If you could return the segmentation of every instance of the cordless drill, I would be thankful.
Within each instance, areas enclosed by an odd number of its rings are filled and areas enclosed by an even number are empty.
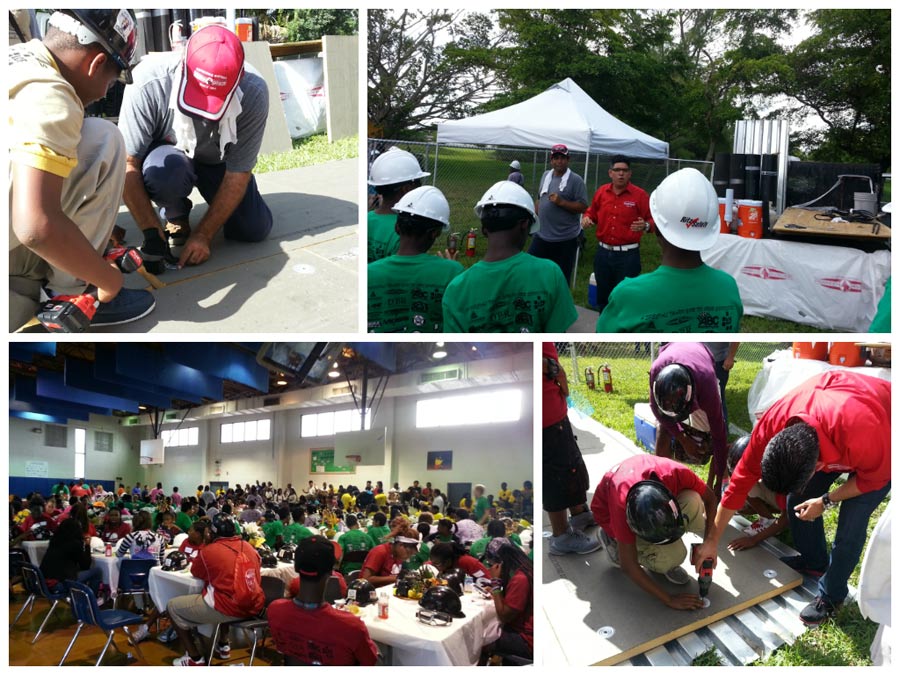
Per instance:
[[[701,565],[698,577],[699,596],[704,600],[707,596],[712,582],[713,560],[712,558],[706,558]],[[695,552],[699,544],[692,544],[692,552]]]

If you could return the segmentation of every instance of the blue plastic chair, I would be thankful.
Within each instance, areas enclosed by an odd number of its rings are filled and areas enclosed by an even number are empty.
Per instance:
[[[149,570],[157,564],[157,559],[132,559],[128,558],[121,560],[117,594],[113,602],[114,610],[120,596],[128,595],[145,597],[149,595]]]
[[[21,562],[20,567],[23,583],[29,595],[9,628],[13,627],[24,612],[27,607],[30,613],[33,608],[36,598],[41,597],[52,603],[50,609],[32,640],[32,645],[36,642],[60,601],[68,599],[68,592],[63,584],[57,584],[52,590],[48,585],[44,576],[39,567],[31,563]]]
[[[97,604],[97,599],[90,587],[79,582],[69,581],[67,584],[73,612],[78,622],[78,627],[59,664],[62,667],[84,626],[95,625],[109,636],[95,665],[99,666],[111,643],[120,652],[114,640],[115,629],[122,628],[141,661],[147,663],[136,640],[131,640],[131,635],[127,627],[144,623],[141,615],[129,611],[113,609],[109,610],[100,610]]]

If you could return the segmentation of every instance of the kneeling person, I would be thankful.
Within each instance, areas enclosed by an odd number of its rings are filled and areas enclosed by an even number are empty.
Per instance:
[[[335,551],[331,542],[320,536],[313,536],[302,540],[296,547],[294,564],[300,580],[298,594],[292,599],[275,600],[266,610],[270,629],[278,651],[306,665],[342,666],[355,665],[371,666],[376,664],[377,652],[364,623],[354,615],[334,609],[324,600],[325,588],[335,563]]]
[[[392,209],[398,214],[395,229],[400,238],[398,252],[368,264],[368,332],[443,332],[442,299],[447,285],[465,269],[460,263],[429,254],[428,251],[441,233],[449,229],[449,204],[440,190],[431,186],[423,186],[410,191]]]
[[[539,229],[532,199],[521,186],[509,181],[501,181],[492,186],[475,206],[475,212],[482,224],[482,231],[489,240],[485,257],[451,282],[444,295],[444,332],[565,332],[578,317],[565,277],[557,264],[522,252],[528,236]]]
[[[687,530],[702,536],[713,526],[717,503],[713,493],[695,473],[673,460],[642,454],[624,461],[606,473],[595,491],[591,506],[595,519],[602,529],[601,536],[611,561],[622,569],[633,582],[670,608],[690,610],[702,607],[701,598],[695,594],[671,594],[641,568],[663,575],[672,583],[684,585],[691,579],[681,566],[688,552],[682,538]]]

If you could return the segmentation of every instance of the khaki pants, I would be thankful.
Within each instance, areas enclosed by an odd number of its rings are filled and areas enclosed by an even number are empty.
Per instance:
[[[687,554],[687,549],[682,539],[663,545],[653,544],[637,537],[636,544],[639,564],[651,571],[663,574],[673,568],[681,565]],[[705,530],[705,508],[700,494],[692,490],[682,490],[676,498],[687,521],[687,530],[703,537]]]
[[[121,134],[111,122],[96,118],[85,118],[82,128],[82,137],[77,149],[78,164],[63,182],[61,205],[63,212],[73,221],[96,250],[102,254],[108,242],[122,199],[125,175],[125,146]],[[9,297],[9,332],[14,331],[33,318],[39,306],[41,287],[46,286],[56,294],[79,294],[86,286],[85,282],[49,265],[17,240],[11,228],[12,214],[10,210]],[[11,185],[10,198],[15,187]]]
[[[180,628],[187,630],[201,625],[225,623],[241,619],[243,617],[234,617],[226,615],[210,607],[199,593],[190,595],[174,597],[169,601],[166,608],[172,621]]]

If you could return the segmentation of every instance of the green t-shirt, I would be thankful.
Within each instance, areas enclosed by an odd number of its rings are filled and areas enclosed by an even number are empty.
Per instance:
[[[651,273],[624,280],[613,289],[608,304],[599,317],[596,326],[597,333],[636,332],[684,333],[734,333],[739,331],[743,308],[736,281],[728,274],[704,264],[692,270],[661,266]]]
[[[470,546],[469,553],[472,557],[479,558],[483,554],[486,549],[488,544],[492,541],[492,537],[485,537],[473,542]],[[512,533],[506,537],[513,543],[523,549],[523,545],[521,539],[518,534]]]
[[[343,553],[342,558],[349,552],[368,551],[375,547],[376,544],[369,534],[360,529],[352,529],[343,533],[337,541]],[[343,573],[347,573],[362,568],[362,562],[343,562],[341,568]]]
[[[372,526],[367,529],[367,532],[376,544],[376,545],[385,543],[390,532],[391,531],[389,526],[385,525],[386,526]]]
[[[374,262],[368,265],[368,330],[373,333],[404,332],[443,332],[442,300],[447,284],[465,270],[459,262],[424,253],[412,256],[393,255]]]
[[[891,277],[889,277],[886,283],[884,294],[878,304],[876,314],[869,328],[870,333],[891,333]]]
[[[367,237],[368,241],[367,250],[367,262],[371,263],[396,253],[399,247],[399,236],[395,230],[397,214],[379,214],[374,211],[369,211],[367,221]]]
[[[477,498],[474,509],[474,518],[475,522],[479,522],[486,512],[490,507],[487,497],[483,496],[478,498]]]
[[[577,312],[562,271],[555,262],[522,252],[504,260],[493,262],[480,261],[452,281],[444,292],[444,332],[511,333],[565,332],[577,318]]]
[[[418,570],[423,564],[427,563],[430,557],[430,545],[424,542],[420,544],[419,549],[416,554],[406,560],[403,564],[403,569]]]
[[[262,527],[262,531],[265,538],[265,544],[271,548],[275,548],[276,544],[276,537],[281,536],[283,541],[284,535],[284,524],[279,520],[264,523]]]
[[[187,532],[191,527],[193,523],[192,519],[186,512],[182,511],[178,511],[175,519],[175,523],[183,532]]]
[[[284,542],[295,544],[305,538],[313,536],[313,533],[310,529],[299,523],[292,523],[285,528],[283,536]]]

